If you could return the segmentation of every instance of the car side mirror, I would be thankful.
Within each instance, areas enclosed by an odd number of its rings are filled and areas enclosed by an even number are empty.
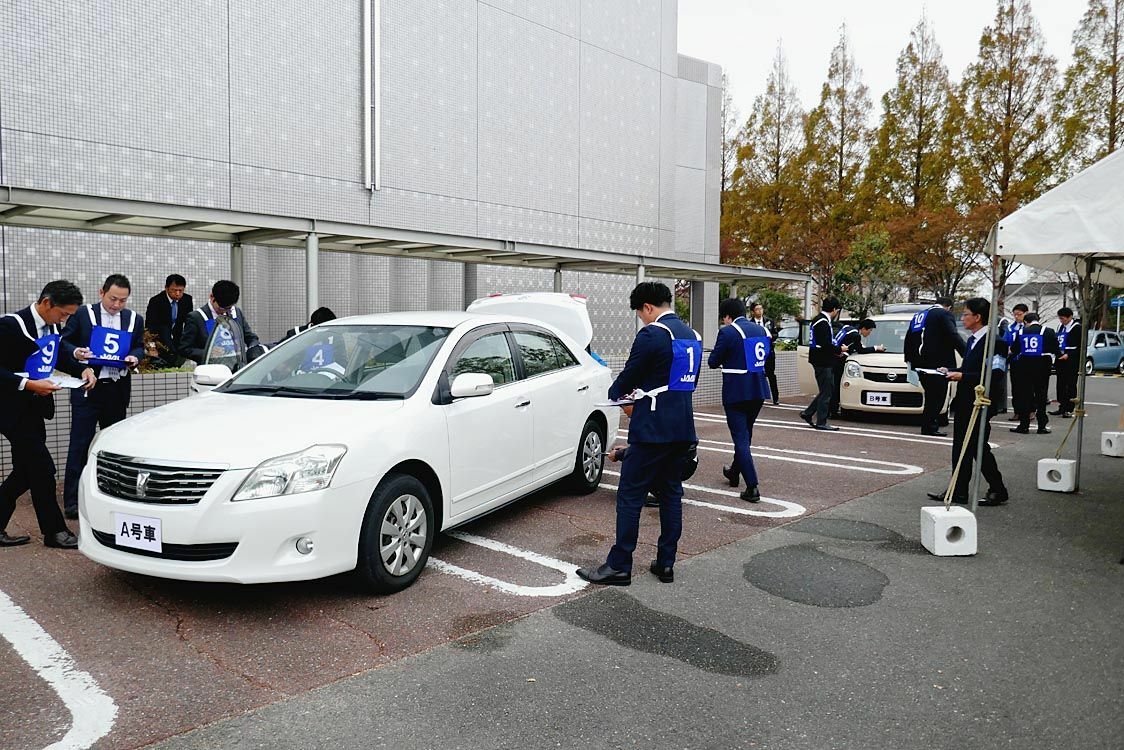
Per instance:
[[[453,380],[450,390],[451,398],[466,398],[490,395],[494,389],[493,379],[490,375],[483,373],[462,373]]]
[[[216,386],[224,382],[231,377],[233,373],[230,368],[225,365],[219,364],[199,365],[193,372],[193,378],[195,383],[199,385],[210,386]]]

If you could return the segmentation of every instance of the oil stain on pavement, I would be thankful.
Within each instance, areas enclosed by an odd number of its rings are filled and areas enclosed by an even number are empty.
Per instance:
[[[880,542],[880,548],[907,554],[929,554],[919,541],[902,535],[895,531],[872,523],[844,519],[810,518],[788,525],[787,530],[848,541],[871,542]]]
[[[880,600],[884,589],[889,583],[889,578],[876,569],[861,562],[825,553],[809,545],[793,545],[774,549],[755,555],[744,567],[744,577],[749,583],[766,592],[794,602],[827,608],[845,608],[867,606]]]
[[[671,657],[699,669],[718,674],[746,677],[762,677],[775,674],[780,666],[776,656],[759,648],[733,639],[715,630],[696,625],[680,617],[650,609],[629,595],[612,590],[603,590],[594,594],[576,599],[558,606],[553,611],[562,621],[605,637],[628,649]]]

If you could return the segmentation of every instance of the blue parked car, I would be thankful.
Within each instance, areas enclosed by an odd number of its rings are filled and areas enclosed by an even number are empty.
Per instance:
[[[1085,373],[1089,375],[1098,370],[1109,370],[1124,375],[1124,346],[1121,334],[1113,331],[1093,330],[1089,332],[1088,351],[1085,366]]]

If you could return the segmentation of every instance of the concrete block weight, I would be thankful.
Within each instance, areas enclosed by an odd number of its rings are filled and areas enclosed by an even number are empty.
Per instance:
[[[921,508],[920,520],[921,526],[921,541],[924,547],[936,556],[963,556],[977,554],[977,531],[976,518],[967,508],[954,506],[947,508],[941,506]]]
[[[1076,488],[1076,461],[1068,459],[1061,459],[1046,458],[1039,460],[1037,466],[1037,486],[1039,490],[1055,492],[1073,492]]]

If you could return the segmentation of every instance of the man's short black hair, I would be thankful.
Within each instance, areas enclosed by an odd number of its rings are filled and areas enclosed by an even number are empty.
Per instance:
[[[719,315],[720,319],[728,316],[732,319],[745,316],[746,312],[746,305],[741,299],[735,298],[728,298],[721,301],[719,307]]]
[[[312,313],[310,320],[312,325],[318,325],[324,322],[336,319],[336,316],[332,310],[326,307],[320,307]]]
[[[644,304],[650,304],[656,307],[670,306],[672,299],[671,292],[667,285],[659,282],[642,282],[633,289],[630,295],[630,310],[640,310]]]
[[[946,308],[950,308],[954,305],[952,299],[948,297],[942,296],[935,299],[936,304]]]
[[[1033,323],[1039,321],[1039,315],[1035,312],[1029,312],[1024,315],[1023,323]]]
[[[215,301],[219,307],[228,308],[234,305],[238,302],[240,294],[240,290],[237,284],[229,280],[219,280],[213,285],[212,292]]]
[[[102,286],[102,292],[108,292],[112,286],[115,286],[131,291],[131,286],[127,277],[122,274],[112,274],[106,278]]]
[[[181,286],[186,287],[187,283],[185,278],[182,275],[173,273],[167,276],[165,283],[165,288],[172,286]]]
[[[840,309],[840,304],[837,298],[833,296],[828,296],[822,300],[821,307],[821,311],[830,313]]]
[[[81,290],[72,282],[65,280],[55,280],[46,284],[39,296],[38,302],[46,300],[53,306],[81,305],[84,299]]]
[[[1061,317],[1073,317],[1074,312],[1071,308],[1067,307],[1063,307],[1058,310],[1057,315]]]
[[[982,324],[987,324],[989,319],[990,302],[981,297],[967,299],[964,306],[972,313],[980,316]]]
[[[1013,306],[1012,311],[1020,311],[1025,313],[1029,311],[1028,305],[1020,303]]]
[[[864,318],[859,324],[859,328],[861,329],[874,330],[877,326],[875,321],[869,318]]]
[[[746,306],[750,312],[760,306],[763,310],[763,304],[759,301],[755,301]]]

